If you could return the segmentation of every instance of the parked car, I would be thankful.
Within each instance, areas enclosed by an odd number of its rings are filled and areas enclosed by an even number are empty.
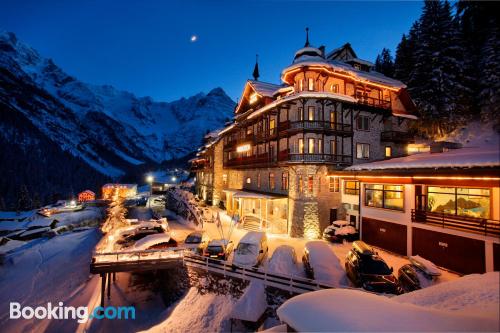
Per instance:
[[[323,230],[323,239],[331,242],[342,243],[343,240],[352,241],[359,239],[359,233],[354,226],[350,225],[349,222],[342,220],[337,220]]]
[[[347,286],[348,283],[345,272],[338,257],[336,256],[331,247],[327,242],[319,240],[320,241],[311,241],[307,242],[304,249],[304,253],[302,257],[302,261],[304,265],[304,269],[307,277],[318,281],[319,282],[334,286],[334,287]]]
[[[172,239],[168,233],[157,233],[159,234],[154,234],[146,236],[134,243],[131,249],[134,250],[145,250],[164,249],[177,246],[177,242],[173,239]]]
[[[203,252],[203,256],[215,259],[222,260],[226,261],[230,255],[233,251],[234,245],[232,241],[230,241],[219,239],[211,240],[206,247]]]
[[[248,231],[240,240],[234,254],[233,261],[234,265],[247,267],[251,266],[255,267],[259,266],[266,257],[267,257],[268,251],[267,237],[265,232],[252,231]]]
[[[398,270],[398,280],[401,286],[406,292],[410,292],[416,290],[427,287],[435,283],[436,280],[441,274],[440,270],[431,262],[419,256],[413,256],[409,257],[410,263],[403,266]]]
[[[184,244],[185,248],[186,248],[197,254],[202,254],[208,245],[210,241],[210,237],[209,236],[206,232],[200,231],[196,231],[191,233],[186,237]]]
[[[348,277],[355,286],[364,288],[365,290],[382,293],[401,294],[403,291],[393,273],[393,268],[389,268],[385,262],[372,248],[362,241],[355,241],[353,244],[352,249],[348,252],[345,263],[345,267]]]
[[[274,250],[272,255],[267,266],[268,273],[270,272],[287,275],[299,275],[299,269],[297,263],[296,253],[293,247],[289,245],[280,245]]]

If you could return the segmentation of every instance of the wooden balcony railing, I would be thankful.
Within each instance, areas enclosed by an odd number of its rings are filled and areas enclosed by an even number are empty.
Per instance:
[[[389,101],[383,100],[376,98],[371,97],[355,96],[356,100],[357,98],[358,103],[375,107],[387,109],[391,109],[391,102]]]
[[[409,143],[414,141],[414,137],[410,133],[399,131],[394,131],[390,130],[392,131],[385,131],[381,132],[381,141],[384,142],[405,143]]]
[[[440,212],[431,212],[412,209],[411,214],[412,222],[421,223],[438,226],[445,228],[459,230],[498,237],[500,236],[500,221],[495,220],[448,214]]]
[[[309,163],[313,162],[324,163],[337,163],[345,165],[349,165],[352,164],[352,156],[347,155],[325,154],[311,154],[295,153],[291,153],[285,150],[280,152],[278,158],[281,161],[298,162]]]

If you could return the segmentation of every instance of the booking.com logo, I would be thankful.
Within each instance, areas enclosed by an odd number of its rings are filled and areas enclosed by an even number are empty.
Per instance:
[[[135,319],[135,307],[131,306],[123,306],[119,307],[111,306],[103,307],[99,306],[93,309],[89,315],[89,309],[85,306],[78,307],[68,306],[64,306],[63,302],[59,302],[57,306],[53,306],[51,302],[48,302],[46,306],[38,306],[34,308],[29,306],[22,307],[20,303],[16,302],[10,302],[10,319],[30,319],[34,318],[39,319],[53,319],[57,320],[72,319],[76,320],[80,323],[84,323],[91,319]]]

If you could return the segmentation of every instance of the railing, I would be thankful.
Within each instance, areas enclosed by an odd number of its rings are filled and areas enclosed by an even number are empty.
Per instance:
[[[477,218],[473,217],[442,213],[443,212],[431,212],[412,209],[411,214],[412,222],[421,223],[438,226],[445,228],[460,230],[481,234],[495,236],[500,236],[500,221],[496,220]]]
[[[384,131],[382,132],[381,133],[381,141],[388,142],[403,143],[407,143],[413,141],[414,139],[412,135],[406,132],[398,131]]]
[[[346,124],[333,122],[323,121],[317,121],[306,120],[302,121],[293,121],[289,123],[289,129],[312,129],[317,130],[334,131],[341,132],[352,133],[352,124]]]
[[[391,102],[389,101],[383,100],[376,98],[371,97],[355,96],[356,100],[357,98],[358,103],[371,106],[380,108],[389,109],[391,108]]]
[[[309,154],[293,153],[289,153],[286,151],[281,151],[279,157],[280,155],[280,160],[287,160],[291,162],[314,162],[333,163],[348,164],[352,164],[352,156],[348,155],[324,154]]]
[[[264,285],[299,294],[315,290],[335,288],[334,286],[314,280],[292,275],[288,275],[270,272],[262,268],[255,268],[251,267],[247,268],[236,266],[224,261],[203,257],[197,255],[185,253],[184,258],[184,265],[202,270],[207,272],[211,272],[240,279],[250,281],[257,280],[263,282]]]
[[[260,164],[273,163],[277,161],[276,156],[270,156],[269,154],[265,153],[266,154],[247,156],[239,157],[231,159],[225,162],[226,167],[227,166],[240,166],[256,164]]]

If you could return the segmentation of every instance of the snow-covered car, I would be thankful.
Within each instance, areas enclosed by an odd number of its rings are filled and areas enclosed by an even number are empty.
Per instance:
[[[216,239],[209,242],[207,247],[203,250],[203,256],[220,260],[227,260],[230,255],[233,251],[234,246],[232,241],[225,240],[221,239]]]
[[[388,267],[388,266],[385,262],[372,248],[362,241],[355,241],[353,244],[352,249],[348,252],[345,263],[345,267],[348,277],[355,286],[362,287],[366,290],[374,292],[397,294],[401,294],[403,291],[393,273],[393,269]]]
[[[269,261],[266,269],[270,272],[286,275],[298,275],[299,269],[297,263],[296,253],[293,247],[288,245],[279,245],[274,251]]]
[[[62,234],[62,233],[70,231],[71,229],[73,229],[68,226],[60,226],[43,233],[43,235],[41,236],[45,237],[49,237],[49,238]]]
[[[141,225],[136,228],[131,230],[127,230],[116,243],[121,247],[124,248],[132,246],[136,242],[141,239],[147,236],[155,234],[161,234],[165,232],[165,228],[155,224],[150,225],[152,226],[146,225]]]
[[[342,220],[337,220],[323,230],[323,239],[332,242],[338,242],[342,244],[343,240],[352,241],[359,239],[359,233],[354,226],[350,225],[349,222]]]
[[[409,292],[423,288],[433,285],[441,274],[440,270],[431,262],[417,255],[418,256],[409,256],[410,264],[403,265],[398,271],[398,280],[402,288],[407,292]]]
[[[240,240],[234,254],[233,261],[233,265],[241,266],[246,267],[258,267],[267,256],[268,252],[267,236],[265,232],[253,231],[248,231]]]
[[[205,232],[201,231],[194,231],[187,236],[184,243],[184,248],[188,249],[197,254],[202,254],[204,250],[207,246],[210,240],[210,239],[209,235]]]
[[[347,277],[338,257],[337,257],[328,243],[320,240],[318,241],[310,241],[306,243],[302,260],[306,274],[309,278],[317,280],[318,282],[327,284],[335,287],[348,286]]]
[[[177,242],[173,239],[172,239],[168,233],[160,233],[156,234],[152,234],[140,239],[131,246],[131,250],[136,251],[147,250],[160,249],[164,249],[177,246]]]

